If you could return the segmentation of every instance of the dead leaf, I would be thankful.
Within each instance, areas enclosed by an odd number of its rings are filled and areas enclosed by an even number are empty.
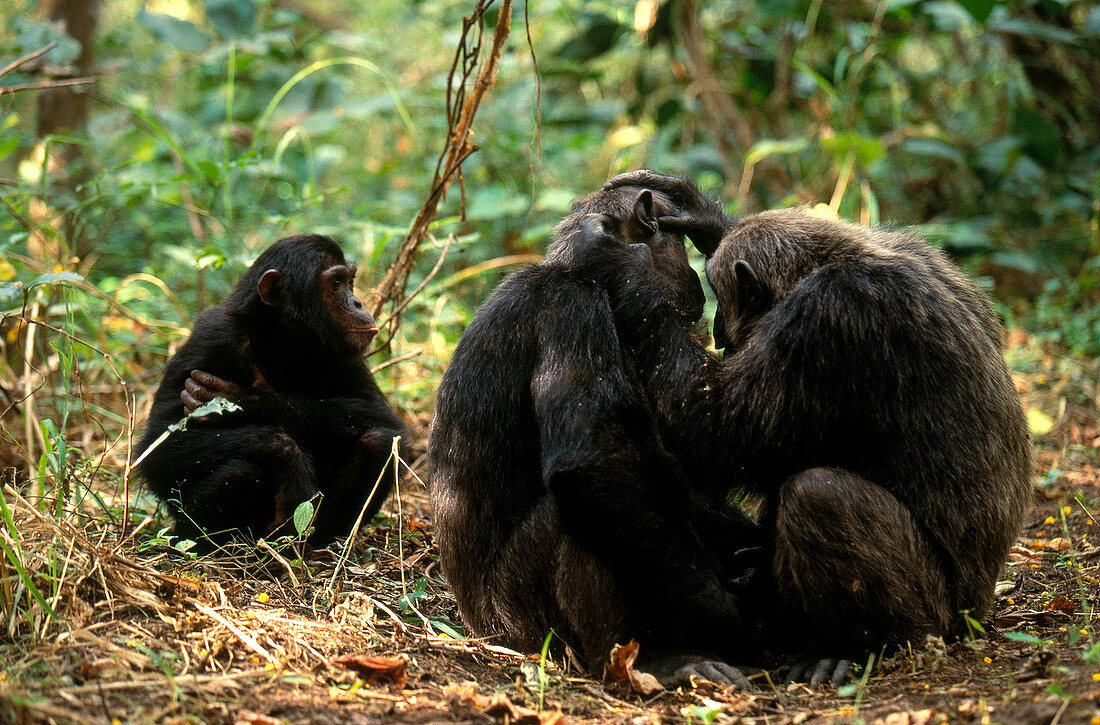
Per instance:
[[[1008,558],[1011,563],[1029,563],[1041,559],[1041,554],[1018,544],[1011,549]]]
[[[1046,549],[1052,551],[1058,552],[1067,550],[1070,546],[1070,542],[1066,539],[1061,537],[1055,537],[1046,542]]]
[[[1048,611],[1054,611],[1063,612],[1069,614],[1073,614],[1076,610],[1078,604],[1061,595],[1055,595],[1045,608]]]
[[[234,719],[234,725],[282,725],[279,719],[250,711],[240,711]]]
[[[610,654],[610,661],[605,666],[605,678],[613,682],[628,681],[633,689],[644,696],[649,696],[664,689],[663,685],[651,674],[634,670],[634,663],[641,647],[633,638],[627,645],[615,645]]]
[[[910,712],[899,712],[891,713],[881,720],[876,720],[874,723],[884,725],[927,725],[933,718],[935,711],[928,709]]]
[[[615,645],[610,654],[610,661],[605,666],[605,679],[615,683],[628,680],[628,673],[637,657],[640,647],[639,643],[632,639],[627,645]]]
[[[334,665],[339,665],[351,670],[366,683],[384,682],[396,685],[399,689],[404,688],[407,682],[406,667],[408,660],[408,655],[402,655],[397,658],[392,658],[364,655],[342,655],[331,658],[330,663]]]
[[[484,711],[487,715],[514,725],[566,725],[563,713],[559,710],[541,712],[515,705],[508,700],[504,695],[498,695],[493,697],[489,704]]]
[[[1048,622],[1050,616],[1047,612],[1031,610],[1017,610],[1012,612],[1008,612],[998,617],[994,623],[995,628],[1000,631],[1007,631],[1015,629],[1022,625],[1027,625],[1031,626],[1042,625]]]

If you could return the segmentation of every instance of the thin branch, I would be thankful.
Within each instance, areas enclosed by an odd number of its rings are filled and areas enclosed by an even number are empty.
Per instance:
[[[462,38],[452,66],[447,88],[448,104],[449,139],[437,162],[436,171],[430,193],[400,247],[394,264],[386,276],[374,289],[378,299],[373,310],[376,318],[387,304],[395,304],[395,312],[389,318],[390,328],[395,329],[400,325],[400,315],[396,312],[397,300],[402,298],[421,243],[427,234],[429,226],[436,214],[437,208],[454,179],[461,176],[461,164],[479,148],[472,141],[472,125],[479,106],[495,83],[504,43],[510,31],[512,0],[502,0],[489,55],[482,64],[471,89],[467,90],[467,82],[481,49],[480,31],[476,46],[470,48],[467,38],[471,29],[476,25],[481,29],[484,14],[492,3],[479,0],[472,16],[464,20]],[[453,75],[461,71],[462,82],[455,88]]]
[[[39,90],[81,85],[94,83],[97,79],[93,77],[78,78],[58,80],[42,81],[22,84],[18,84],[13,86],[0,86],[0,96],[11,93],[28,90]]]
[[[57,41],[50,41],[46,46],[21,57],[12,62],[0,69],[0,78],[22,65],[43,55],[59,45]]]

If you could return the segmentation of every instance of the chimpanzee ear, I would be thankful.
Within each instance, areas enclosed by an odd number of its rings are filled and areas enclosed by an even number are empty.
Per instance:
[[[739,311],[751,311],[759,314],[770,308],[774,302],[774,296],[770,288],[762,282],[752,266],[745,259],[738,259],[734,265],[734,272]]]
[[[282,304],[283,296],[282,273],[276,269],[270,269],[265,271],[257,285],[257,292],[262,302],[269,306],[278,306]]]
[[[654,212],[654,202],[651,190],[642,190],[636,198],[633,211],[633,221],[636,229],[642,234],[648,236],[654,234],[658,231],[656,216]]]

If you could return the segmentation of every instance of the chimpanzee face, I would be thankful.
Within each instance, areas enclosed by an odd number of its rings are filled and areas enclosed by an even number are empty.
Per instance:
[[[373,317],[355,293],[354,282],[357,271],[357,265],[334,264],[321,272],[319,278],[320,296],[337,334],[347,347],[361,351],[365,350],[378,332],[378,327]]]

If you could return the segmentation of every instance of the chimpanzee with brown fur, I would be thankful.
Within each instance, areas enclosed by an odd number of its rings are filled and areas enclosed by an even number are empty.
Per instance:
[[[392,441],[403,429],[367,367],[362,355],[377,332],[375,321],[352,290],[357,267],[348,264],[338,244],[329,237],[310,234],[281,239],[261,254],[223,303],[201,314],[189,339],[169,362],[137,453],[146,450],[171,425],[216,396],[238,404],[242,410],[190,419],[185,430],[173,432],[150,452],[138,468],[152,491],[168,504],[176,521],[176,534],[207,543],[224,541],[232,530],[257,538],[274,532],[289,520],[298,504],[322,494],[310,541],[319,544],[348,533],[367,500],[366,518],[376,513],[393,483]]]
[[[910,234],[860,227],[791,210],[771,211],[733,223],[688,180],[641,171],[614,178],[604,189],[639,186],[666,193],[679,209],[659,219],[660,230],[686,233],[706,256],[706,275],[719,303],[713,335],[725,358],[715,359],[684,328],[675,309],[660,297],[661,270],[625,254],[622,238],[604,252],[619,263],[618,279],[602,279],[614,300],[616,327],[657,410],[661,436],[693,482],[708,485],[719,498],[735,487],[764,494],[763,524],[770,538],[772,603],[772,636],[793,631],[808,663],[818,661],[812,681],[842,678],[850,656],[934,634],[957,634],[966,630],[965,615],[980,620],[991,604],[996,576],[1030,506],[1031,453],[1025,416],[1001,354],[1003,330],[986,297],[941,253]],[[651,293],[642,291],[647,273],[654,279]],[[802,665],[792,675],[811,674]]]
[[[748,641],[733,580],[744,573],[736,552],[755,543],[757,528],[736,508],[719,505],[700,507],[654,428],[653,417],[620,344],[606,290],[594,280],[614,274],[624,262],[601,255],[596,268],[577,264],[589,246],[603,247],[624,238],[623,255],[642,259],[655,271],[656,287],[647,291],[660,296],[684,337],[701,315],[704,296],[697,276],[688,264],[682,236],[658,232],[654,217],[675,211],[663,194],[625,187],[581,198],[558,228],[545,260],[507,278],[484,304],[464,334],[439,387],[430,440],[430,492],[442,564],[463,618],[474,634],[529,652],[537,652],[552,630],[593,671],[600,672],[614,644],[636,639],[641,645],[638,667],[670,685],[695,675],[718,682],[744,682],[742,675],[723,660],[740,656]]]

